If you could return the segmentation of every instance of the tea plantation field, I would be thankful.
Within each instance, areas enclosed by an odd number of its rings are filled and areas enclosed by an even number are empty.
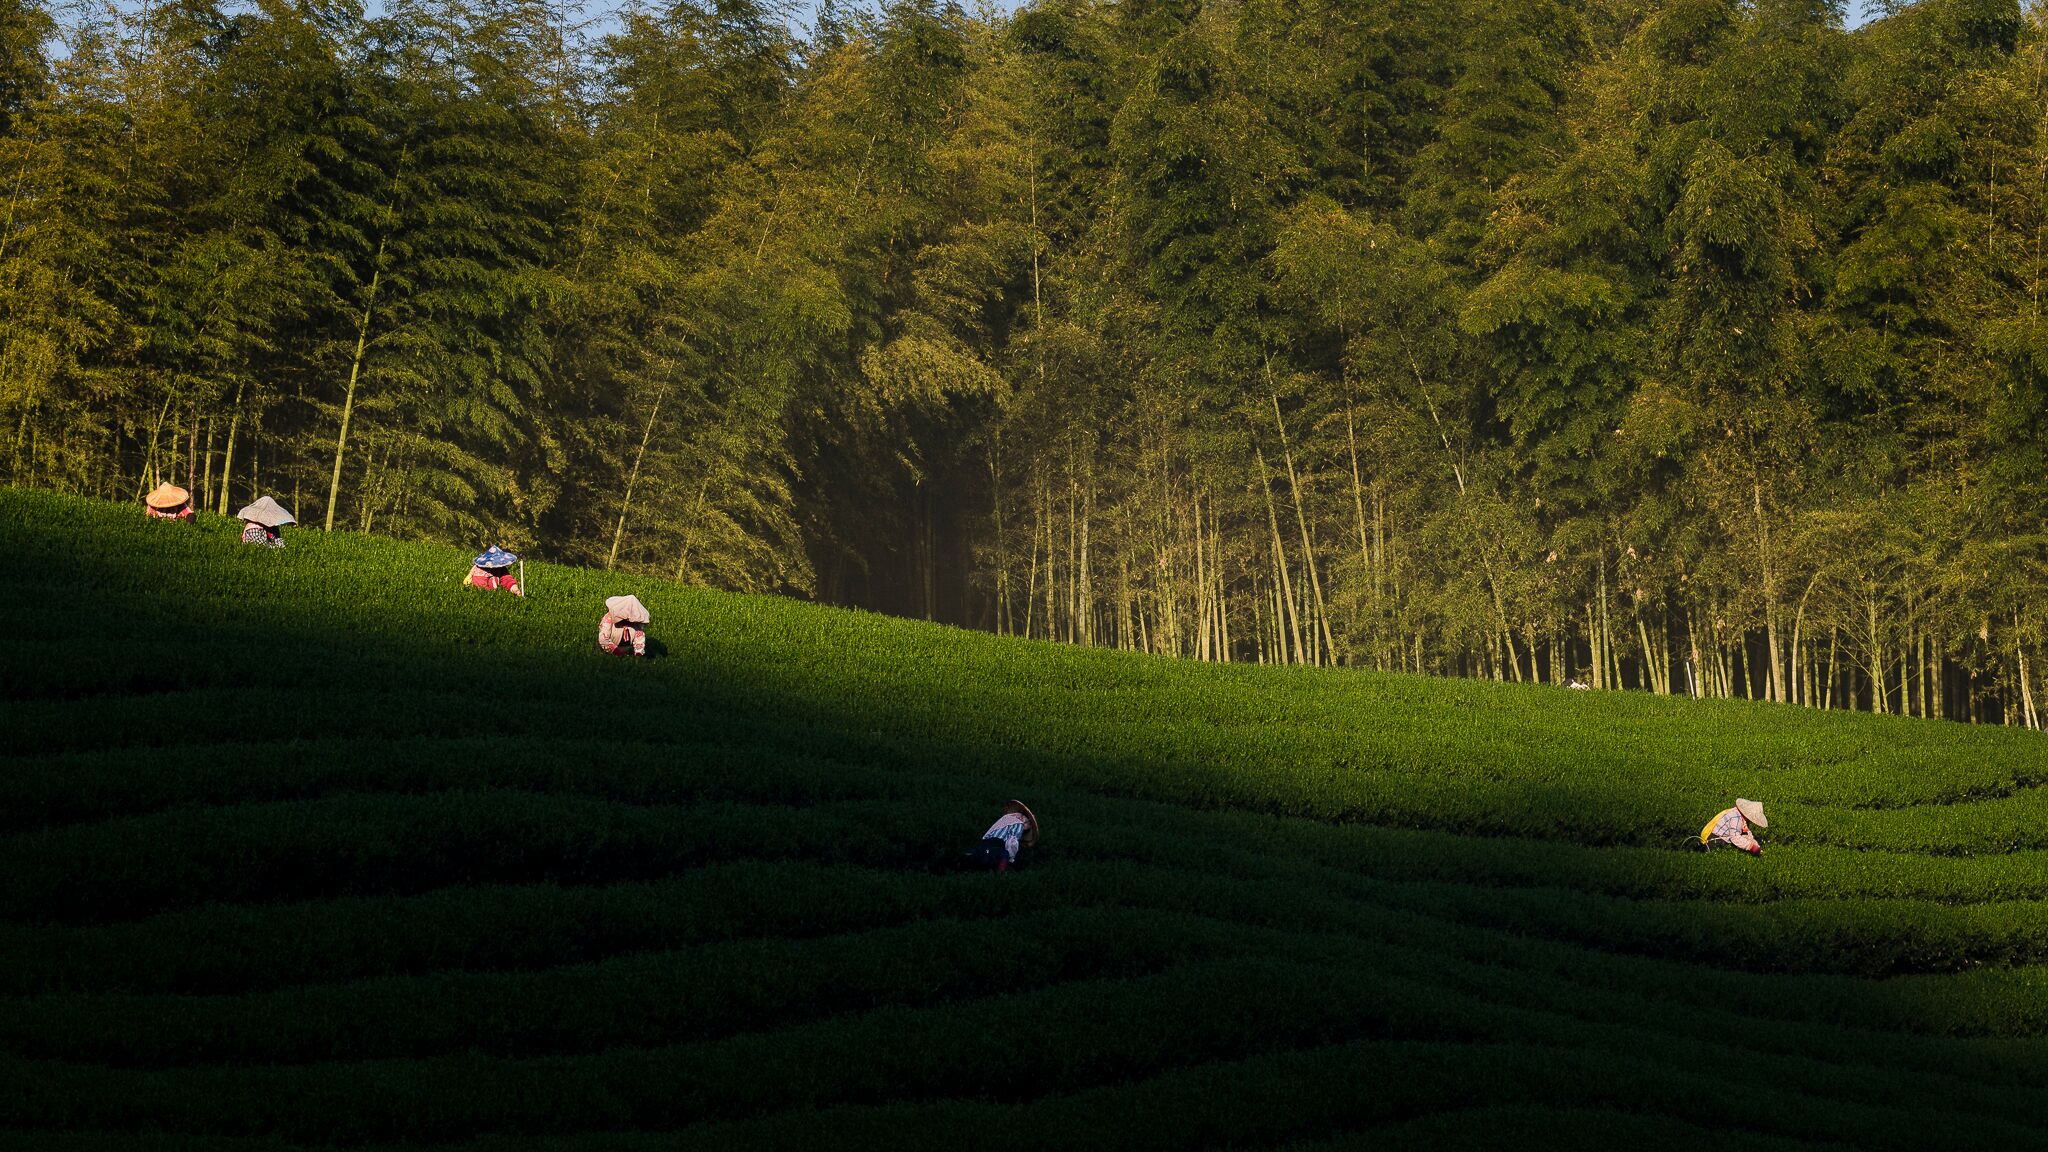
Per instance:
[[[135,510],[0,489],[0,1148],[878,1149],[1636,1147],[1731,1141],[1753,1148],[2048,1148],[2048,744],[2032,733],[1771,707],[1340,672],[1205,666],[1023,642],[845,611],[529,564],[530,600],[462,588],[466,552],[355,536],[290,531],[281,553],[238,545],[231,523],[146,524]],[[1047,825],[1037,858],[1010,876],[959,873],[952,864],[1012,795],[1028,800]],[[604,596],[630,590],[649,605],[662,656],[640,664],[599,655],[592,640]],[[1767,804],[1766,855],[1683,853],[1679,843],[1739,793]]]

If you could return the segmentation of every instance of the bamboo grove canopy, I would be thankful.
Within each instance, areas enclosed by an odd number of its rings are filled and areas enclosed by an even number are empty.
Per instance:
[[[0,37],[0,124],[17,242],[0,251],[2,480],[130,501],[169,475],[218,513],[270,491],[325,526],[450,542],[486,539],[551,559],[845,603],[1023,635],[1217,660],[1342,664],[2039,724],[2036,679],[2048,645],[2048,281],[2043,9],[2007,0],[1918,0],[1850,29],[1836,6],[1778,0],[1401,0],[1274,6],[1039,0],[985,25],[956,7],[899,0],[795,34],[758,3],[685,0],[581,31],[544,6],[416,0],[386,15],[193,3],[96,12],[27,5]]]

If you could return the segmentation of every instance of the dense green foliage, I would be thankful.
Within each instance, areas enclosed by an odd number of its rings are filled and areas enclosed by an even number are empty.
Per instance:
[[[0,29],[0,481],[124,500],[171,476],[219,511],[271,491],[309,523],[471,546],[491,539],[544,557],[746,591],[777,590],[1013,634],[1221,661],[1340,664],[2043,726],[2035,684],[2048,649],[2048,319],[2048,26],[2038,2],[1947,0],[1890,3],[1852,30],[1833,0],[1037,0],[1006,16],[923,0],[827,6],[800,37],[765,0],[637,2],[590,28],[535,0],[404,0],[369,18],[350,0],[293,6],[208,0],[94,8],[5,0]]]
[[[231,520],[161,525],[117,505],[0,488],[0,1033],[0,1148],[743,1147],[959,1148],[1011,1130],[1060,1147],[1628,1145],[1735,1135],[1758,1146],[2023,1147],[2048,1135],[2048,840],[2039,817],[2048,764],[2028,731],[1350,670],[1229,667],[1035,642],[573,568],[531,564],[527,600],[464,588],[461,550],[347,533],[291,532],[282,552],[240,546]],[[1036,858],[1008,877],[955,871],[958,856],[1010,795],[1027,796],[1048,825]],[[1773,818],[1763,858],[1677,850],[1735,792],[1765,800]],[[625,662],[594,650],[603,597],[630,588],[650,606],[659,658]]]

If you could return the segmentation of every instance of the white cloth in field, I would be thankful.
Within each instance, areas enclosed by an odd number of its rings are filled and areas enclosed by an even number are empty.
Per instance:
[[[1019,852],[1021,838],[1029,825],[1022,814],[1012,812],[1004,815],[990,827],[982,839],[995,839],[1003,841],[1008,860],[1014,862]]]

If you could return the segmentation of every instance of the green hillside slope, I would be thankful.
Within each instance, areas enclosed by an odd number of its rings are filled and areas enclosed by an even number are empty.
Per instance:
[[[282,553],[239,546],[229,524],[153,525],[126,509],[0,489],[0,1146],[726,1148],[1631,1146],[1731,1136],[1763,1148],[2048,1146],[2048,747],[2033,733],[1791,709],[1343,672],[1205,666],[1023,642],[850,612],[530,564],[530,600],[466,590],[463,552],[363,537],[297,532]],[[1008,877],[958,873],[956,859],[1013,794],[1047,822],[1037,859]],[[641,664],[600,656],[592,643],[604,596],[627,590],[648,603],[664,654]],[[1737,793],[1765,801],[1773,818],[1763,858],[1677,849]]]

